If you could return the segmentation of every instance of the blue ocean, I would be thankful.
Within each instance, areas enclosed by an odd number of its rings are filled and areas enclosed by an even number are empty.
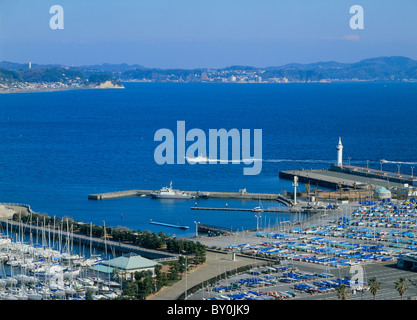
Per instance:
[[[125,83],[125,89],[89,90],[85,89],[38,93],[0,94],[0,203],[28,203],[34,211],[94,224],[169,233],[180,237],[194,235],[196,222],[240,230],[257,228],[257,220],[252,212],[195,211],[190,209],[197,200],[160,200],[138,197],[96,201],[88,199],[88,194],[135,189],[159,189],[172,181],[175,190],[234,191],[245,188],[249,192],[279,192],[292,189],[291,182],[278,177],[279,171],[290,169],[329,168],[336,160],[336,145],[342,137],[344,161],[365,166],[368,159],[370,167],[380,168],[380,159],[387,159],[383,169],[410,173],[417,160],[415,144],[417,140],[417,83],[371,83],[348,82],[342,83],[243,84],[179,83]],[[154,141],[154,133],[163,127],[176,132],[177,121],[185,121],[186,130],[198,128],[208,133],[210,129],[262,129],[262,170],[259,175],[243,175],[244,163],[193,164],[157,164],[154,159],[155,148],[162,142]],[[199,199],[197,205],[208,207],[233,207],[252,208],[258,205],[258,201]],[[283,221],[297,218],[287,213],[264,214],[261,221],[262,226],[277,226]],[[187,231],[149,224],[150,220],[190,226]],[[262,202],[264,208],[280,206],[277,202]]]

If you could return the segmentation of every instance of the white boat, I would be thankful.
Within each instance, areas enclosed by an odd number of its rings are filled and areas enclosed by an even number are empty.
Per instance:
[[[190,199],[191,197],[190,195],[183,192],[179,192],[175,190],[172,189],[172,180],[169,187],[164,187],[158,191],[151,193],[151,197],[153,198],[164,199]]]
[[[43,296],[41,294],[34,291],[31,291],[26,294],[28,298],[28,300],[42,300],[43,298]]]
[[[73,296],[77,294],[77,292],[74,288],[70,287],[66,287],[65,286],[64,291],[66,295],[70,295]]]
[[[9,277],[5,279],[6,283],[10,286],[14,286],[18,284],[18,280],[14,278]]]
[[[111,292],[110,291],[110,288],[108,286],[104,285],[100,285],[98,288],[98,292],[102,294],[107,293]]]
[[[86,278],[78,278],[78,280],[77,278],[78,282],[85,286],[92,286],[94,285],[94,281],[90,279]]]
[[[72,279],[70,278],[78,277],[80,274],[81,270],[80,269],[76,269],[74,270],[65,270],[63,274],[63,277],[67,279]]]
[[[110,293],[103,293],[104,297],[108,298],[109,299],[114,299],[118,297],[118,296],[117,294],[113,292],[108,292]]]
[[[258,206],[251,210],[254,212],[264,212],[262,204],[260,198],[259,201],[259,206]]]
[[[98,287],[94,285],[88,285],[90,286],[85,286],[84,288],[87,292],[91,292],[94,293],[98,292]]]
[[[121,286],[121,284],[117,282],[109,280],[110,281],[105,281],[104,284],[111,287],[116,287]]]

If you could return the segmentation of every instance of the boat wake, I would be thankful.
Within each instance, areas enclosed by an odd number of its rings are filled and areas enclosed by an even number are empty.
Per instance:
[[[384,160],[384,163],[394,164],[398,164],[413,165],[417,164],[417,162],[410,162],[398,161],[394,161]]]
[[[265,159],[262,161],[267,162],[273,162],[277,163],[284,162],[305,163],[317,163],[328,164],[332,164],[336,162],[333,160],[323,160],[307,159],[303,160],[291,159]]]
[[[215,159],[204,157],[198,156],[200,157],[195,157],[191,158],[186,156],[187,161],[192,164],[197,163],[244,163],[246,164],[261,161],[261,162],[280,163],[284,162],[297,163],[324,164],[333,164],[337,161],[333,160],[313,159],[252,159],[254,158],[248,159],[240,159],[236,160],[232,159],[228,160],[219,159]],[[381,160],[351,160],[351,164],[355,165],[365,164],[368,162],[372,164],[380,164]],[[417,165],[417,162],[408,161],[398,161],[382,160],[383,163],[392,164]]]

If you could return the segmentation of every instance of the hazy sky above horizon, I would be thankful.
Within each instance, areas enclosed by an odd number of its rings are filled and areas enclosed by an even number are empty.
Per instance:
[[[44,64],[55,63],[70,65],[80,65],[110,63],[121,63],[138,64],[148,67],[171,68],[223,67],[233,65],[247,65],[260,67],[275,66],[293,62],[304,63],[324,61],[354,62],[366,58],[382,56],[406,56],[417,60],[417,0],[411,0],[291,0],[176,0],[58,0],[54,1],[38,0],[0,0],[0,61],[28,62]],[[349,21],[353,15],[348,11],[352,5],[361,5],[364,10],[364,30],[354,30],[350,28]],[[52,5],[61,5],[64,10],[64,30],[51,30],[49,23],[52,15],[49,10]]]

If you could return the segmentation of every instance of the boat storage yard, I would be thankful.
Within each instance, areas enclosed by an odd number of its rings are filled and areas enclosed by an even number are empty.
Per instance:
[[[225,245],[224,249],[240,254],[250,254],[260,258],[259,263],[265,265],[226,279],[222,278],[217,283],[198,292],[190,299],[231,300],[255,300],[315,298],[322,297],[337,299],[335,289],[344,284],[351,288],[351,293],[357,299],[365,297],[372,300],[367,281],[372,274],[383,280],[383,289],[380,298],[391,299],[400,299],[392,284],[398,280],[397,274],[406,277],[414,285],[409,285],[409,297],[417,296],[417,275],[413,270],[417,270],[417,240],[416,236],[417,222],[417,201],[413,198],[405,201],[395,201],[388,199],[379,202],[363,201],[346,213],[344,211],[319,217],[311,224],[305,223],[288,226],[279,230],[267,230],[256,232],[251,235],[242,234],[239,238],[228,237],[234,242]],[[352,268],[362,268],[366,270],[364,280],[360,282],[352,280]],[[261,258],[269,258],[271,262],[268,267]],[[383,279],[393,276],[391,283],[385,283]],[[218,241],[215,246],[221,246]]]

